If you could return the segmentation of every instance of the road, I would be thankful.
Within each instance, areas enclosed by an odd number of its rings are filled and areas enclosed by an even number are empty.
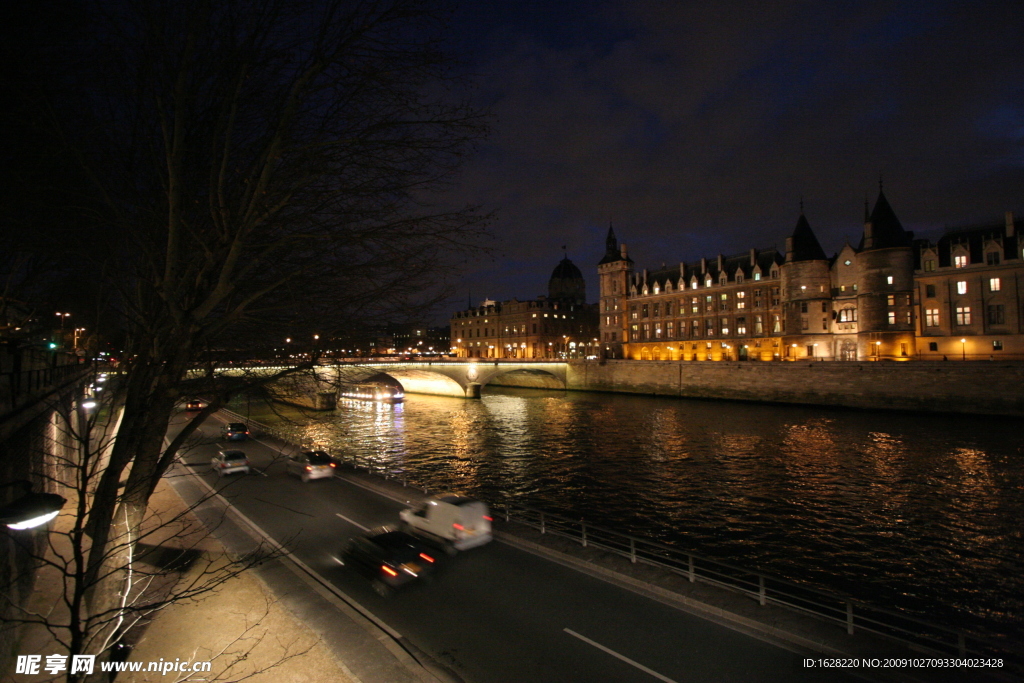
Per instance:
[[[202,427],[202,442],[182,455],[187,466],[292,555],[414,645],[471,683],[573,682],[620,683],[735,681],[855,681],[836,670],[822,671],[802,668],[801,654],[733,630],[499,541],[448,558],[439,552],[438,580],[430,585],[414,585],[386,600],[372,591],[367,581],[339,564],[337,557],[349,538],[377,525],[397,523],[403,503],[360,485],[342,472],[333,478],[305,483],[285,473],[284,456],[270,443],[256,439],[228,444],[218,440],[220,421],[214,417]],[[251,474],[219,477],[209,470],[209,460],[219,447],[245,450],[255,470]],[[181,414],[172,423],[173,434],[187,418]]]

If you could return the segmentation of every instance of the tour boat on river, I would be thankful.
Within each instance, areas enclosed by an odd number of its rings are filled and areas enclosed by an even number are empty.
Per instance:
[[[399,403],[404,401],[404,393],[400,386],[394,386],[381,383],[371,382],[348,385],[340,394],[342,398],[358,400],[373,401],[391,403]]]

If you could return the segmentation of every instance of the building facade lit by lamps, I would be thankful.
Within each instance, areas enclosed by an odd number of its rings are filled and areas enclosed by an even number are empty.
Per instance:
[[[1004,223],[949,230],[935,242],[917,239],[903,228],[881,189],[873,210],[867,215],[858,247],[848,244],[830,258],[826,256],[802,211],[784,250],[764,249],[636,272],[626,251],[609,228],[605,256],[597,266],[600,280],[600,341],[604,357],[654,361],[783,360],[873,360],[1024,359],[1024,241],[1019,236],[1024,223],[1007,214]],[[966,339],[971,338],[972,353],[968,355]]]
[[[561,359],[586,357],[594,348],[591,341],[598,338],[596,305],[586,303],[585,283],[582,274],[569,258],[564,258],[555,268],[548,284],[548,296],[522,301],[516,299],[500,302],[485,300],[480,305],[456,312],[450,319],[452,346],[457,357],[472,358]]]

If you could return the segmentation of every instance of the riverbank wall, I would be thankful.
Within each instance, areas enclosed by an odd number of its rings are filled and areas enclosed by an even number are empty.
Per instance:
[[[867,409],[1024,416],[1024,362],[976,361],[959,362],[925,361],[903,362],[717,362],[608,360],[569,362],[566,389],[574,390],[796,404],[805,404]]]

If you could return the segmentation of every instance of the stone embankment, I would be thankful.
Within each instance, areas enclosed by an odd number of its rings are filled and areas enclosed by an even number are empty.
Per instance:
[[[611,360],[602,362],[570,362],[567,374],[567,388],[572,390],[831,406],[867,409],[1024,416],[1024,362],[1013,361],[815,362],[697,362]]]

